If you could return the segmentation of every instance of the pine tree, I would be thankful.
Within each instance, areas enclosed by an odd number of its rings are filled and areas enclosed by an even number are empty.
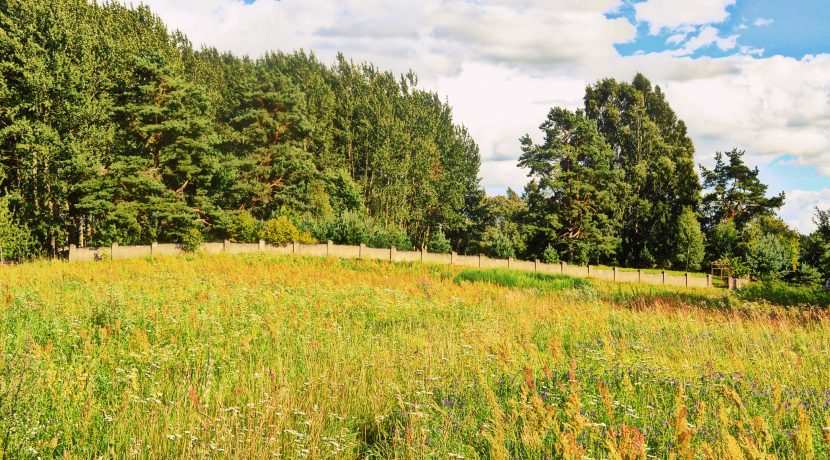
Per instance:
[[[552,245],[563,259],[575,263],[606,261],[613,258],[619,247],[617,201],[616,195],[622,186],[618,172],[612,165],[614,154],[597,130],[596,124],[586,118],[583,111],[572,112],[555,107],[540,128],[545,132],[545,141],[535,146],[528,135],[522,140],[523,150],[518,166],[530,169],[531,184],[526,188],[529,224],[540,234],[534,239],[536,256],[541,255],[547,246]]]

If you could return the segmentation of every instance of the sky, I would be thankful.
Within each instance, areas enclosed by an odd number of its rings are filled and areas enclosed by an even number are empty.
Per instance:
[[[673,109],[684,120],[695,143],[697,162],[710,167],[715,151],[746,150],[746,162],[759,168],[771,196],[785,190],[788,199],[780,214],[790,225],[805,233],[813,230],[814,207],[830,208],[830,26],[830,0],[190,0],[143,0],[173,28],[185,32],[196,45],[209,46],[255,57],[269,50],[312,50],[322,61],[331,63],[339,50],[354,61],[368,61],[401,74],[412,68],[419,76],[421,88],[436,91],[452,105],[456,122],[466,125],[482,149],[482,183],[490,194],[503,193],[509,186],[520,192],[527,181],[526,172],[515,166],[520,152],[519,138],[526,133],[538,138],[538,129],[551,107],[580,108],[585,86],[607,77],[630,81],[638,71],[664,90]]]

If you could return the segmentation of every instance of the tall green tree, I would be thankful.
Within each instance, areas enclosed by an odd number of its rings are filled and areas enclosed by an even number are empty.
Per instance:
[[[546,134],[542,144],[534,144],[528,135],[522,139],[522,153],[518,166],[529,169],[531,182],[526,189],[528,223],[535,235],[531,237],[532,252],[539,258],[548,245],[552,245],[564,260],[577,263],[608,261],[613,259],[619,248],[620,240],[618,233],[620,225],[617,196],[623,186],[620,171],[613,166],[615,154],[599,133],[595,122],[587,118],[583,111],[572,112],[562,108],[553,108],[540,128]]]
[[[638,73],[630,83],[605,78],[586,89],[584,100],[586,117],[596,122],[598,130],[614,153],[612,165],[622,171],[624,186],[616,193],[620,210],[617,214],[622,226],[619,232],[619,262],[629,266],[657,265],[669,266],[675,257],[673,235],[677,235],[679,216],[686,207],[698,208],[700,184],[694,165],[694,147],[683,121],[677,118],[660,87],[654,87],[644,75]]]
[[[678,232],[676,238],[676,266],[687,271],[691,270],[695,271],[699,269],[705,255],[705,251],[704,236],[695,212],[690,208],[685,208],[678,219]]]
[[[760,182],[758,168],[749,168],[742,159],[746,152],[736,149],[726,152],[717,152],[715,158],[715,166],[711,170],[701,166],[704,187],[706,191],[703,196],[701,210],[704,217],[704,224],[707,229],[711,230],[721,222],[730,220],[734,222],[738,232],[742,231],[745,225],[757,216],[772,215],[784,204],[785,195],[782,191],[779,195],[770,198],[766,197],[768,186]]]

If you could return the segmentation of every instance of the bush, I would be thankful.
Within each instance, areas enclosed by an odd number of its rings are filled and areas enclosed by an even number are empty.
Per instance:
[[[0,249],[3,259],[10,260],[20,260],[28,258],[34,255],[34,249],[35,245],[28,228],[17,223],[14,219],[9,209],[5,200],[0,199]]]
[[[297,242],[304,244],[313,244],[318,241],[307,231],[302,231],[286,216],[281,216],[275,219],[271,219],[264,223],[259,233],[260,238],[269,244],[282,245]]]
[[[560,262],[559,256],[557,252],[553,246],[548,245],[545,249],[542,255],[542,262],[551,264]]]
[[[204,241],[204,237],[201,232],[196,228],[189,228],[182,233],[180,239],[179,245],[184,251],[189,252],[196,252]]]
[[[444,254],[451,253],[452,249],[450,241],[446,237],[443,231],[439,229],[439,230],[431,235],[430,238],[427,250],[432,253],[440,254]]]
[[[737,291],[736,295],[743,300],[754,301],[758,301],[762,300],[776,305],[787,306],[814,307],[825,308],[830,307],[830,291],[825,291],[820,287],[814,287],[796,286],[780,282],[759,282],[750,284]]]
[[[337,244],[354,245],[365,244],[370,247],[379,248],[387,248],[393,246],[402,250],[410,250],[414,247],[405,230],[398,225],[390,225],[386,226],[360,212],[345,212],[332,219],[306,221],[305,225],[314,237],[321,241],[330,240]]]
[[[254,217],[249,211],[243,210],[233,214],[231,221],[230,235],[231,241],[243,243],[253,243],[257,242],[262,228],[262,222]]]

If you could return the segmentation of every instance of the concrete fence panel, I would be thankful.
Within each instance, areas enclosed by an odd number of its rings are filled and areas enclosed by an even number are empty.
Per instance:
[[[592,267],[591,269],[590,276],[592,278],[609,281],[615,281],[615,275],[614,270],[610,269],[596,269]]]
[[[228,243],[225,248],[225,252],[229,254],[236,254],[255,253],[261,251],[258,243],[254,244],[246,243]]]
[[[423,255],[423,262],[437,264],[444,264],[448,265],[451,264],[452,258],[452,254],[440,254],[424,252]]]
[[[279,255],[288,255],[293,254],[293,245],[287,244],[283,245],[279,245],[265,244],[262,248],[262,252],[266,254]]]
[[[453,255],[453,264],[456,265],[471,267],[479,267],[479,257],[477,256]]]
[[[641,275],[641,282],[645,284],[659,285],[663,285],[663,275],[661,274],[648,273],[642,272]]]
[[[152,249],[152,255],[157,256],[174,256],[182,254],[184,251],[176,244],[171,244],[167,243],[163,244],[155,243],[151,245]]]
[[[152,255],[152,245],[132,246],[120,246],[117,244],[112,244],[112,257],[114,260],[136,258],[144,257]]]
[[[378,248],[371,248],[365,247],[362,251],[361,258],[364,259],[390,260],[390,249]]]
[[[410,251],[396,250],[396,261],[405,262],[421,262],[421,251]]]
[[[331,252],[331,257],[336,257],[349,259],[354,258],[358,258],[360,254],[360,250],[359,246],[336,245],[332,245]]]
[[[637,271],[624,271],[618,269],[616,275],[616,282],[636,283],[640,282],[639,281],[639,276]]]
[[[111,248],[107,247],[89,248],[90,247],[79,248],[75,245],[70,245],[69,255],[68,257],[70,261],[91,261],[100,260],[111,257]]]
[[[666,274],[666,280],[665,284],[669,286],[674,286],[685,287],[687,283],[686,282],[686,275],[680,275]]]
[[[560,274],[561,268],[561,264],[554,264],[542,263],[540,262],[537,266],[537,271],[541,273],[552,274]]]
[[[585,278],[589,276],[588,267],[576,266],[564,264],[563,269],[563,274],[576,277],[580,277]]]
[[[536,266],[535,262],[531,261],[510,260],[510,268],[525,271],[536,271]]]
[[[296,253],[300,255],[311,256],[323,257],[327,256],[328,250],[328,244],[295,244],[296,249]]]
[[[482,255],[481,260],[481,268],[496,269],[504,269],[509,268],[508,261],[504,259],[492,259],[488,257],[483,257]]]

